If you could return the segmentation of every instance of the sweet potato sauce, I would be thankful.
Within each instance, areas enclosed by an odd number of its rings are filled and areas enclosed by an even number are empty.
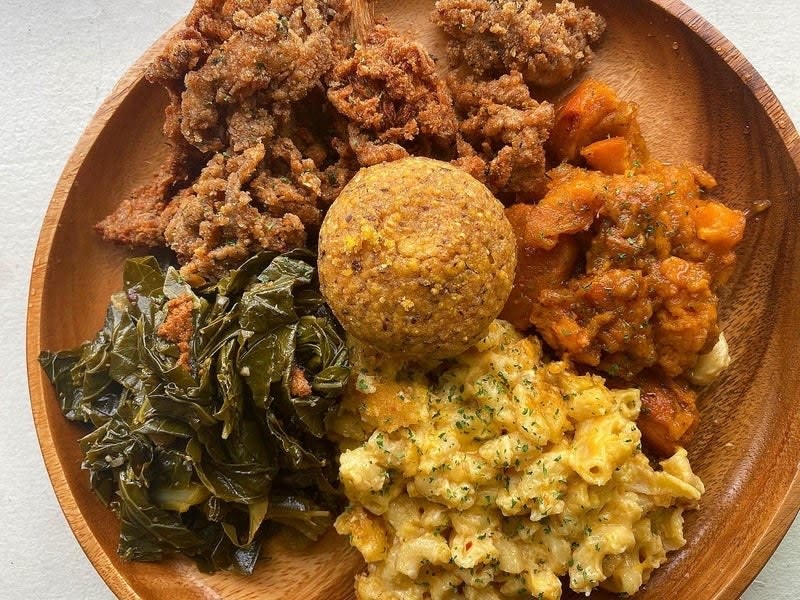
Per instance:
[[[716,186],[714,178],[696,164],[669,165],[650,158],[640,133],[635,105],[621,100],[606,85],[588,79],[558,107],[549,152],[562,164],[548,172],[548,191],[538,204],[515,204],[506,210],[518,241],[518,262],[514,289],[502,315],[521,329],[532,327],[563,357],[601,370],[618,379],[647,383],[649,392],[642,394],[649,427],[654,448],[665,451],[691,434],[697,421],[693,390],[674,381],[694,366],[700,355],[709,351],[719,338],[717,290],[729,277],[735,260],[734,249],[743,237],[745,215],[710,198],[708,192]]]

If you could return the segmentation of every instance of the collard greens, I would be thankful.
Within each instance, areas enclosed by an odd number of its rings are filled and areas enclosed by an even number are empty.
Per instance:
[[[228,569],[251,574],[259,554],[262,538],[278,523],[289,526],[314,540],[329,526],[339,505],[334,447],[324,439],[324,419],[342,392],[350,371],[342,334],[318,291],[313,254],[304,250],[285,254],[261,253],[214,285],[195,292],[171,267],[164,272],[153,257],[130,259],[124,268],[124,291],[113,295],[103,327],[93,340],[73,350],[41,354],[40,361],[54,385],[65,417],[90,424],[93,430],[80,440],[92,490],[118,513],[121,524],[119,553],[129,560],[152,561],[178,551],[194,558],[202,570]],[[184,303],[188,350],[162,331],[169,316],[172,300]],[[300,394],[291,381],[299,372],[307,385]]]

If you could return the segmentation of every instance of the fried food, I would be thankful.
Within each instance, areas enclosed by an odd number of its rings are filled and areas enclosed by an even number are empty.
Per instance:
[[[526,82],[536,86],[553,86],[569,79],[591,61],[593,54],[591,45],[599,40],[605,28],[605,20],[587,8],[577,8],[570,0],[557,3],[554,12],[544,12],[541,2],[534,0],[437,0],[432,18],[452,39],[449,45],[449,58],[454,65],[464,63],[481,76],[492,76],[513,71],[521,72]]]
[[[237,120],[260,122],[259,141],[267,141],[279,120],[287,113],[289,103],[302,99],[316,86],[337,60],[338,37],[343,35],[347,14],[344,3],[335,2],[288,0],[260,1],[240,0],[236,2],[209,2],[205,11],[197,5],[189,20],[207,29],[215,17],[226,26],[210,28],[222,38],[202,65],[185,73],[181,105],[181,130],[187,141],[204,152],[216,152],[229,148],[239,152],[252,145],[255,136],[245,128],[245,136],[236,125]]]
[[[177,33],[147,71],[148,80],[164,85],[171,97],[165,116],[165,133],[172,149],[154,182],[137,190],[97,227],[105,239],[132,245],[169,245],[183,265],[182,274],[197,285],[211,281],[261,249],[281,251],[305,243],[308,228],[314,231],[321,222],[322,212],[358,168],[351,156],[336,151],[333,136],[341,126],[320,90],[323,78],[347,52],[348,4],[343,1],[260,0],[200,0],[186,20],[186,28]],[[299,100],[311,100],[320,107],[310,115]]]
[[[359,164],[365,166],[396,160],[413,154],[442,159],[452,158],[454,163],[488,186],[494,194],[507,201],[528,201],[541,195],[544,189],[545,156],[544,145],[553,123],[553,109],[549,103],[535,101],[518,71],[490,81],[453,77],[446,82],[439,77],[433,60],[421,44],[378,24],[365,45],[357,47],[353,57],[339,62],[330,77],[328,99],[347,121],[347,142]]]
[[[258,209],[251,195],[243,189],[255,177],[257,166],[264,160],[265,148],[259,145],[227,160],[222,154],[217,154],[203,170],[195,184],[176,198],[177,208],[165,231],[165,238],[170,248],[175,251],[182,266],[180,271],[185,280],[194,287],[217,279],[260,250],[284,251],[305,244],[306,236],[303,224],[297,215],[290,213],[275,217]]]
[[[696,164],[666,165],[652,159],[640,164],[635,158],[626,174],[606,174],[565,164],[549,172],[550,186],[547,195],[536,205],[519,205],[509,208],[507,213],[517,235],[519,259],[515,287],[502,316],[520,326],[533,325],[553,349],[573,360],[628,380],[649,367],[658,367],[672,378],[690,370],[716,343],[720,332],[717,321],[718,289],[729,278],[735,258],[733,250],[743,236],[744,214],[703,196],[716,182]],[[648,156],[635,121],[635,108],[602,90],[603,103],[569,100],[557,110],[556,129],[560,129],[561,117],[580,126],[564,129],[557,146],[567,155],[577,158],[607,127],[583,127],[586,123],[616,122],[634,156]],[[602,107],[603,119],[574,110],[575,106]],[[586,86],[575,93],[586,95]]]
[[[187,28],[177,33],[169,42],[163,53],[147,68],[146,77],[150,82],[163,84],[169,95],[169,103],[166,109],[163,131],[167,144],[167,153],[157,174],[152,181],[136,189],[120,203],[116,211],[97,224],[96,229],[105,240],[133,246],[155,247],[165,245],[164,230],[174,210],[166,210],[171,199],[198,171],[203,158],[202,153],[188,143],[182,135],[180,123],[181,88],[181,74],[196,66],[208,55],[208,44],[197,31]]]
[[[451,77],[448,82],[461,120],[459,125],[458,158],[454,163],[488,186],[495,195],[506,201],[530,201],[541,196],[545,187],[545,157],[544,144],[553,125],[553,107],[548,103],[534,100],[520,73],[516,71],[492,81],[478,81],[473,78]]]
[[[165,308],[167,315],[164,321],[157,330],[157,335],[176,345],[180,353],[177,363],[187,369],[190,367],[191,349],[190,343],[193,333],[193,297],[187,293],[171,299],[166,303]]]
[[[321,291],[346,330],[354,337],[391,354],[443,358],[460,354],[480,337],[500,311],[510,292],[515,264],[515,244],[512,230],[501,205],[481,183],[450,164],[425,158],[415,157],[361,169],[332,205],[321,228],[319,243],[319,268]]]
[[[339,113],[348,119],[348,141],[360,165],[368,166],[405,157],[411,154],[430,155],[446,150],[453,145],[457,128],[456,118],[448,88],[437,74],[434,60],[421,44],[380,24],[374,28],[365,44],[357,47],[353,56],[339,62],[331,74],[328,91],[328,98]]]
[[[533,100],[522,74],[516,70],[492,80],[465,78],[445,82],[438,75],[434,61],[421,44],[380,24],[374,27],[363,45],[352,44],[347,0],[198,0],[186,21],[186,27],[177,33],[148,69],[146,78],[165,87],[170,97],[164,129],[170,149],[156,179],[131,193],[97,228],[105,239],[130,245],[167,246],[177,254],[184,276],[198,284],[210,282],[260,249],[284,250],[315,235],[326,209],[360,167],[417,155],[450,161],[485,184],[505,203],[534,201],[545,193],[545,142],[553,125],[553,106]],[[563,27],[580,27],[568,14],[592,21],[587,14],[564,5],[554,13]],[[535,13],[549,23],[537,2],[525,3],[528,17]]]

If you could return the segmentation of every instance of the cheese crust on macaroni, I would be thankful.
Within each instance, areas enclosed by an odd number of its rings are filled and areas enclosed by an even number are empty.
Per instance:
[[[353,351],[355,380],[328,428],[341,444],[340,478],[351,505],[336,521],[337,532],[348,535],[367,563],[366,573],[357,576],[356,591],[361,600],[560,598],[563,587],[559,578],[566,576],[571,589],[588,594],[598,586],[617,593],[634,594],[673,550],[683,547],[683,511],[696,506],[705,488],[693,473],[683,448],[654,469],[642,451],[636,422],[640,407],[638,390],[608,390],[599,376],[573,374],[565,362],[544,362],[538,338],[522,336],[504,321],[495,321],[482,341],[456,359],[434,365],[410,367],[358,346]]]

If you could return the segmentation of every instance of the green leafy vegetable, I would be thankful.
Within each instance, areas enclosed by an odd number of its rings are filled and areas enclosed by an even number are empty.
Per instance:
[[[152,561],[177,552],[192,556],[203,571],[226,569],[251,574],[271,522],[289,526],[314,540],[328,528],[339,505],[334,447],[324,439],[324,419],[334,407],[349,377],[349,361],[341,332],[319,293],[313,254],[300,250],[281,255],[262,252],[212,286],[194,291],[172,267],[163,271],[154,257],[130,259],[123,273],[124,290],[112,296],[103,327],[93,340],[74,350],[41,353],[40,361],[55,388],[62,411],[68,419],[88,423],[93,429],[79,441],[92,488],[121,518],[119,554],[129,560]],[[292,385],[299,373],[308,385],[299,390]]]

